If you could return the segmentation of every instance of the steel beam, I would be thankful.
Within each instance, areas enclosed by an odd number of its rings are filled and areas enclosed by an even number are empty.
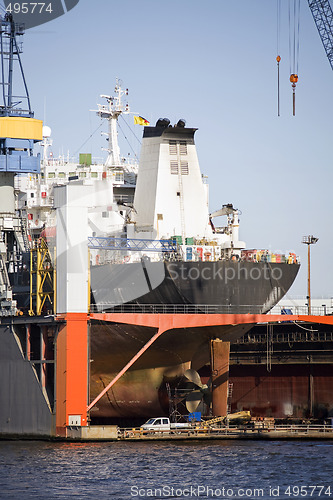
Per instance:
[[[211,340],[210,351],[211,364],[212,384],[212,410],[213,416],[227,416],[228,398],[229,365],[230,349],[230,342],[224,342],[219,339]]]
[[[280,322],[293,322],[298,321],[303,322],[327,324],[333,325],[333,315],[327,316],[303,315],[252,314],[165,314],[161,313],[157,314],[141,313],[90,313],[90,319],[116,323],[124,323],[131,324],[154,327],[158,327],[162,318],[166,321],[172,323],[172,328],[181,328],[228,325],[248,324]]]
[[[89,411],[104,395],[124,374],[141,356],[164,332],[163,330],[159,330],[140,350],[126,365],[103,390],[89,405],[86,410]]]
[[[66,429],[70,424],[70,417],[75,416],[80,422],[80,426],[87,426],[87,398],[88,376],[88,332],[87,315],[83,313],[68,313],[57,318],[66,321],[61,326],[57,337],[56,348],[56,430],[57,434],[66,438]]]

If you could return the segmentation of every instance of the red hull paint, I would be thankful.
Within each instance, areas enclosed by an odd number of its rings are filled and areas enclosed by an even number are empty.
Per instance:
[[[252,416],[263,417],[285,418],[289,416],[293,418],[325,418],[333,415],[333,365],[284,365],[272,365],[271,372],[267,372],[266,365],[258,366],[234,365],[230,366],[230,381],[233,385],[232,406],[232,411],[250,410]]]

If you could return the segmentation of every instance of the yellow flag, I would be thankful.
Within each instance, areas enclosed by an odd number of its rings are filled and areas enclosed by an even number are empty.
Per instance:
[[[134,116],[134,124],[143,125],[149,125],[150,123],[149,121],[144,118],[140,116]]]

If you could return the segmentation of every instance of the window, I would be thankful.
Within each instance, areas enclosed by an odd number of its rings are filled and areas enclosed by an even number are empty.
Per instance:
[[[87,174],[86,172],[80,172],[80,178],[86,178]]]
[[[58,175],[59,178],[65,178],[66,176],[65,172],[59,172]]]
[[[48,178],[55,178],[55,172],[49,172],[48,174]]]
[[[180,155],[187,155],[187,142],[185,141],[180,141],[179,145]]]
[[[124,180],[124,175],[122,171],[118,172],[115,172],[115,182],[123,182]]]
[[[170,161],[170,171],[172,175],[178,175],[180,170],[181,175],[188,175],[189,173],[189,169],[188,162],[186,161],[179,161],[181,162],[175,161]]]
[[[170,170],[172,175],[178,175],[178,161],[170,161]]]
[[[91,172],[91,178],[98,178],[98,172]]]
[[[180,164],[181,170],[181,175],[188,175],[189,173],[188,162],[184,161],[182,161],[180,162],[181,166]]]
[[[170,141],[169,142],[169,154],[172,155],[177,155],[177,141],[173,140],[172,140]]]
[[[177,155],[178,153],[183,156],[186,155],[187,155],[187,143],[186,141],[182,141],[170,140],[169,143],[169,154],[172,155]]]

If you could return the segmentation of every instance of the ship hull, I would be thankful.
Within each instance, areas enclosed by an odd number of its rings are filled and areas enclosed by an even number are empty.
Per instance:
[[[213,305],[221,307],[232,312],[267,312],[282,298],[295,280],[299,268],[298,264],[255,262],[235,262],[227,261],[205,262],[157,262],[143,261],[138,263],[128,264],[108,264],[91,267],[91,278],[92,300],[98,311],[107,309],[107,305],[135,303],[140,304],[176,304]]]
[[[156,263],[147,260],[134,264],[111,264],[91,267],[92,301],[98,311],[112,310],[112,306],[130,308],[149,308],[152,304],[159,312],[159,307],[168,306],[186,312],[266,312],[278,302],[294,281],[299,268],[298,264],[242,262],[174,262]],[[199,369],[210,362],[209,340],[216,338],[232,342],[246,333],[252,325],[226,325],[207,328],[174,329],[166,332],[145,352],[91,411],[91,418],[146,418],[160,414],[167,414],[169,410],[166,383],[178,380],[187,368]],[[90,402],[97,396],[155,333],[157,329],[125,324],[90,321]]]
[[[115,418],[146,417],[168,413],[168,401],[165,386],[166,382],[172,383],[180,379],[186,369],[191,367],[197,369],[210,362],[210,339],[219,338],[225,341],[233,341],[246,333],[253,325],[225,325],[221,326],[175,329],[164,332],[161,336],[136,362],[98,403],[92,413],[92,417]],[[105,322],[99,322],[92,320],[90,328],[90,348],[91,352],[90,375],[90,397],[92,401],[156,332],[156,329],[134,325]]]
[[[152,305],[157,307],[162,305],[195,307],[205,313],[205,306],[216,306],[226,312],[265,312],[275,305],[291,286],[299,269],[298,265],[239,262],[182,262],[154,263],[147,261],[136,264],[114,264],[91,267],[91,284],[96,310],[103,311],[125,304],[125,308]],[[92,417],[140,417],[144,418],[160,414],[167,414],[169,410],[165,384],[179,379],[188,367],[198,369],[210,362],[210,340],[216,338],[231,342],[245,334],[253,325],[222,325],[214,327],[175,329],[165,332],[135,363],[99,402]],[[90,390],[91,400],[95,398],[156,332],[154,328],[119,323],[91,321],[91,362]]]

